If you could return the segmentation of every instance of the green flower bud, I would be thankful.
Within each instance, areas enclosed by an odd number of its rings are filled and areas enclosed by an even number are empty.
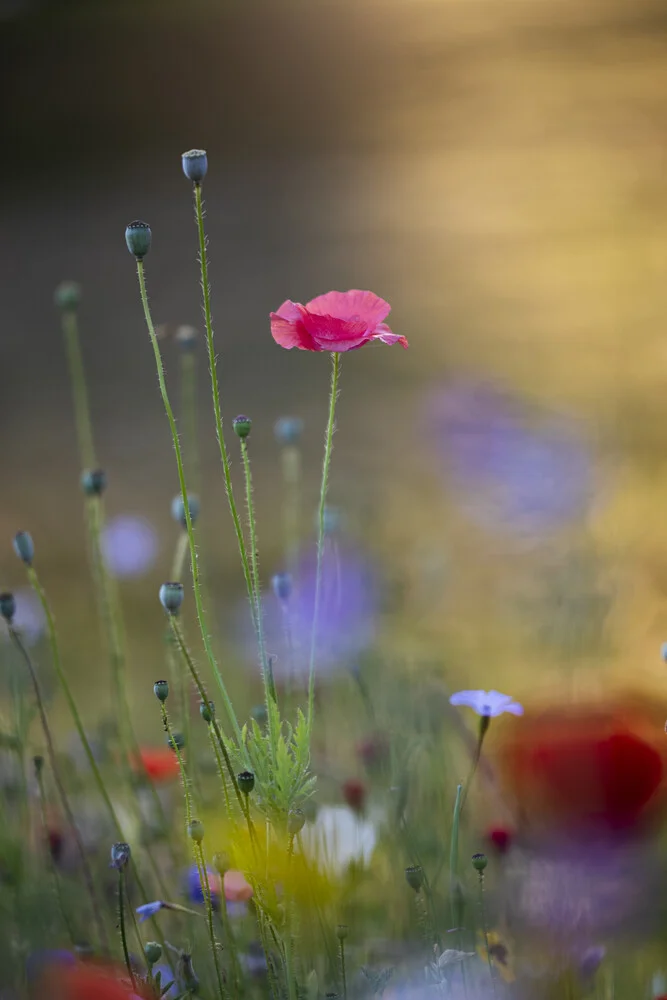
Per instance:
[[[188,825],[188,835],[195,843],[200,844],[204,838],[204,825],[197,819],[193,819]]]
[[[151,941],[146,943],[144,947],[144,952],[147,963],[151,966],[158,962],[162,955],[162,948],[159,943]]]
[[[184,596],[184,589],[182,583],[178,582],[166,582],[160,588],[159,595],[160,601],[167,612],[172,615],[177,614],[183,602]]]
[[[300,418],[292,417],[282,417],[274,424],[274,434],[277,441],[281,446],[292,446],[297,444],[301,437],[303,430],[303,422]]]
[[[251,418],[244,415],[238,415],[233,419],[232,423],[234,431],[239,438],[243,440],[247,438],[251,430],[252,424]]]
[[[111,858],[110,867],[114,868],[119,871],[122,871],[126,868],[131,856],[131,850],[129,844],[122,842],[117,842],[112,845],[111,852]]]
[[[230,869],[230,864],[228,856],[223,852],[215,852],[212,858],[212,862],[213,866],[219,875],[223,876],[225,872]]]
[[[255,784],[255,776],[253,772],[245,770],[241,772],[237,775],[237,781],[240,791],[246,795],[248,795],[253,791]]]
[[[481,874],[486,869],[488,862],[487,856],[482,853],[475,853],[472,857],[471,861],[474,869]]]
[[[13,545],[16,555],[27,565],[31,565],[34,558],[34,544],[31,535],[25,531],[19,531],[15,536],[13,540]]]
[[[193,149],[182,154],[182,166],[185,176],[191,181],[196,184],[200,184],[206,175],[208,167],[207,154],[205,150]]]
[[[139,220],[135,220],[127,226],[125,233],[126,244],[130,253],[134,255],[137,260],[142,260],[150,250],[152,237],[150,226],[146,223]]]
[[[199,706],[201,718],[209,725],[215,715],[215,707],[213,701],[201,701]]]
[[[185,513],[185,507],[182,496],[180,494],[173,498],[171,506],[171,512],[173,519],[185,529],[187,525]],[[200,502],[197,496],[188,494],[188,506],[191,522],[194,524],[197,520],[200,510]]]
[[[87,470],[83,472],[81,479],[81,486],[86,496],[101,496],[107,485],[106,473],[101,469],[95,470]]]
[[[64,311],[74,311],[80,304],[82,293],[81,287],[76,281],[64,281],[55,288],[54,299],[55,303],[58,308]]]
[[[16,608],[16,602],[13,594],[9,592],[0,593],[0,614],[8,624],[11,624],[15,614]]]
[[[296,808],[289,811],[287,819],[287,828],[289,836],[295,836],[299,834],[305,825],[306,819],[305,813],[302,809]]]
[[[153,689],[156,696],[161,703],[165,702],[169,694],[169,683],[165,680],[159,680],[155,682]]]
[[[179,732],[173,732],[173,740],[171,736],[167,736],[167,745],[176,752],[185,749],[185,739],[183,734]]]
[[[424,876],[422,867],[419,865],[415,865],[405,868],[405,874],[406,880],[409,886],[417,893],[420,891],[424,883]]]
[[[337,937],[341,942],[345,940],[348,936],[348,926],[340,923],[337,927],[336,932]]]

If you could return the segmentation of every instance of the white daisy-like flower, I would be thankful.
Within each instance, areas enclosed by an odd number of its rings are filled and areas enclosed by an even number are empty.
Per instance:
[[[523,715],[523,706],[519,703],[514,701],[512,697],[493,690],[489,691],[479,690],[465,690],[453,694],[450,698],[450,704],[457,706],[466,706],[472,708],[478,715],[489,718],[498,716],[506,712],[519,716]]]

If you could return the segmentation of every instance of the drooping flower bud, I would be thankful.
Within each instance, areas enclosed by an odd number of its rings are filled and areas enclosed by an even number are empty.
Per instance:
[[[187,525],[185,513],[185,505],[183,501],[182,495],[178,494],[172,501],[171,508],[171,512],[173,519],[185,529]],[[196,523],[200,510],[200,503],[199,498],[195,495],[188,494],[187,498],[188,502],[188,508],[192,524]]]
[[[0,593],[0,614],[8,624],[11,624],[15,614],[16,608],[16,602],[13,594],[9,592]]]
[[[178,582],[166,582],[160,588],[159,595],[160,601],[167,612],[172,615],[177,614],[183,602],[184,596],[184,589],[182,583]]]
[[[208,724],[211,723],[215,715],[215,707],[213,701],[201,701],[199,706],[201,718]]]
[[[289,836],[296,836],[300,833],[304,826],[306,821],[306,817],[304,811],[298,808],[294,808],[289,811],[287,821],[287,828]]]
[[[193,819],[188,825],[188,835],[195,843],[200,844],[204,838],[204,827],[202,822],[197,819]]]
[[[291,595],[292,591],[292,579],[290,573],[277,573],[272,578],[272,588],[277,599],[281,601],[287,601]]]
[[[162,955],[162,948],[159,943],[151,941],[146,943],[144,947],[144,952],[147,963],[151,966],[157,963],[160,959]]]
[[[424,883],[424,876],[422,867],[419,865],[413,865],[405,868],[405,875],[408,885],[417,893],[420,891]]]
[[[238,437],[242,440],[246,439],[251,431],[252,422],[250,417],[243,415],[239,415],[233,419],[232,423],[234,431]]]
[[[206,175],[208,167],[207,154],[205,150],[193,149],[182,154],[182,166],[185,176],[191,181],[196,184],[200,184]]]
[[[64,281],[56,287],[54,295],[54,300],[57,307],[63,311],[74,311],[79,305],[81,300],[82,294],[81,286],[75,281]]]
[[[299,441],[303,432],[303,422],[300,418],[294,417],[282,417],[275,422],[274,429],[274,433],[277,443],[284,447],[296,445]]]
[[[20,531],[14,536],[13,543],[14,551],[19,558],[27,565],[31,565],[34,558],[34,544],[31,535],[25,531]]]
[[[153,689],[156,696],[161,703],[163,703],[167,700],[169,693],[169,683],[165,680],[159,680],[155,682]]]
[[[487,856],[480,852],[473,854],[471,861],[474,869],[479,873],[483,873],[487,866],[488,862]]]
[[[128,225],[125,232],[125,237],[127,246],[130,253],[134,255],[137,260],[142,260],[150,250],[152,238],[151,227],[146,223],[139,220],[135,220]]]
[[[125,842],[117,842],[112,845],[110,867],[114,868],[119,871],[123,871],[127,867],[131,854],[130,846]]]
[[[107,484],[107,480],[106,473],[101,469],[85,470],[82,475],[81,480],[81,486],[86,496],[100,496],[105,491]]]
[[[243,794],[248,795],[253,791],[255,784],[255,776],[253,772],[247,770],[240,772],[237,776],[237,782],[240,790]]]

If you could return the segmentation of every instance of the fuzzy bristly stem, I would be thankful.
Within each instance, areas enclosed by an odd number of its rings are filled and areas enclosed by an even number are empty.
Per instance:
[[[200,271],[207,349],[211,381],[212,396],[216,433],[223,470],[225,488],[236,537],[254,625],[257,629],[254,607],[251,570],[241,522],[233,491],[230,463],[225,441],[223,420],[222,416],[212,320],[207,252],[207,240],[205,231],[203,202],[201,184],[194,184],[194,192],[195,214],[198,234]]]
[[[450,901],[452,916],[452,929],[458,934],[460,930],[460,908],[458,900],[459,889],[457,876],[458,862],[458,846],[463,786],[458,783],[456,794],[453,816],[450,847]]]
[[[196,351],[183,349],[181,353],[180,365],[181,371],[181,411],[183,419],[186,460],[189,470],[188,477],[193,490],[198,494],[201,488],[198,437],[197,404],[197,358]],[[172,579],[180,579],[179,576]]]
[[[227,996],[220,967],[218,943],[215,936],[213,904],[204,851],[200,843],[193,843],[193,849],[199,874],[200,882],[205,905],[210,943],[216,974],[219,995],[222,1000]]]
[[[62,313],[62,324],[73,396],[75,419],[80,457],[84,468],[93,469],[96,465],[96,457],[85,374],[78,330],[78,320],[76,311],[68,309]]]
[[[118,881],[118,899],[119,925],[124,959],[131,981],[133,990],[136,991],[136,981],[129,954],[126,934],[124,904],[124,870],[122,867],[118,869],[119,880]]]
[[[325,514],[329,475],[335,425],[335,414],[341,363],[341,357],[339,351],[332,353],[332,365],[328,420],[326,430],[318,518],[317,554],[313,617],[310,649],[308,695],[308,732],[312,730],[314,707],[316,651],[322,568],[322,560],[325,530]]]
[[[192,821],[192,800],[188,775],[186,770],[182,753],[177,741],[164,703],[160,702],[162,720],[164,730],[168,737],[169,743],[177,758],[184,796],[185,812],[186,834]]]
[[[108,951],[108,943],[105,926],[102,917],[102,909],[98,898],[92,871],[89,864],[80,831],[77,824],[61,777],[52,736],[37,675],[31,659],[19,635],[13,627],[9,625],[9,634],[22,657],[28,670],[30,677],[46,743],[48,757],[61,806],[74,840],[80,859],[82,873],[90,901],[94,921],[97,926],[99,940],[103,950]]]
[[[343,938],[340,938],[340,958],[343,994],[343,1000],[347,1000],[347,982],[345,956],[345,946]]]
[[[154,354],[161,396],[170,428],[176,459],[179,483],[183,504],[190,555],[193,589],[197,617],[208,662],[217,682],[237,742],[241,745],[241,730],[214,654],[207,626],[203,603],[197,552],[192,520],[190,512],[181,446],[175,419],[167,390],[161,353],[154,326],[149,305],[145,279],[143,261],[137,259],[137,272],[144,315]]]

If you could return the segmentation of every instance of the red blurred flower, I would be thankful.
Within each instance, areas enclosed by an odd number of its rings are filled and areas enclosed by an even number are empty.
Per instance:
[[[663,733],[649,708],[637,702],[620,701],[598,707],[565,706],[540,714],[528,714],[501,753],[506,778],[518,801],[520,819],[532,829],[541,827],[551,833],[587,833],[616,836],[640,831],[664,799]]]
[[[154,1000],[155,994],[145,984],[137,982],[136,989],[131,985],[126,969],[86,963],[79,963],[72,966],[61,966],[49,968],[40,982],[39,996],[47,996],[52,1000]]]
[[[356,779],[349,779],[343,783],[342,788],[343,797],[350,809],[357,813],[361,813],[365,805],[367,792],[364,783]]]
[[[391,309],[390,304],[371,292],[354,289],[346,292],[332,291],[315,298],[304,305],[287,300],[270,316],[272,336],[278,344],[288,349],[296,347],[302,350],[340,352],[356,349],[374,339],[389,344],[400,343],[406,349],[408,345],[406,338],[393,333],[384,322]]]
[[[176,779],[179,775],[179,766],[177,757],[174,751],[167,747],[162,748],[140,748],[138,759],[135,763],[137,770],[142,770],[155,783],[161,783]]]
[[[498,853],[502,855],[508,852],[511,845],[513,837],[512,831],[504,827],[496,827],[489,830],[486,835],[487,839],[493,846]]]
[[[366,768],[370,770],[386,762],[389,756],[389,744],[385,736],[381,734],[376,734],[360,741],[356,746],[356,753],[362,761]]]

